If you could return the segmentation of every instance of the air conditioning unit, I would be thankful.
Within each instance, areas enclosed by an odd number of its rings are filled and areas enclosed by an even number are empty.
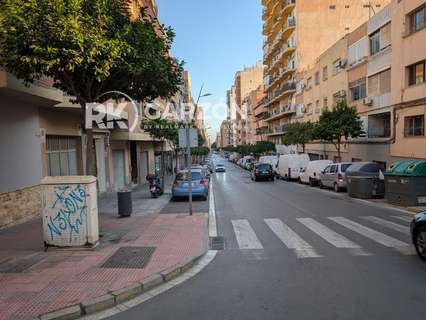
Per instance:
[[[373,103],[373,99],[369,97],[367,97],[363,99],[363,104],[367,106],[371,106]]]
[[[306,88],[306,84],[304,83],[302,83],[300,87],[301,87],[302,91],[303,90]]]
[[[341,90],[338,92],[338,96],[341,98],[347,97],[346,96],[346,91],[345,90]]]
[[[344,69],[347,65],[348,61],[347,59],[342,59],[340,62],[340,67]]]

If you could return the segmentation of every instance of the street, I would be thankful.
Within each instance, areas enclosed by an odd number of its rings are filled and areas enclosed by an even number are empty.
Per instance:
[[[377,208],[348,200],[333,192],[282,181],[270,182],[251,182],[248,172],[221,159],[226,165],[227,173],[216,173],[213,182],[219,235],[225,237],[226,247],[200,274],[171,290],[129,310],[117,315],[111,319],[335,319],[424,319],[426,315],[424,303],[424,289],[426,282],[423,263],[414,255],[409,234],[409,216],[394,210]]]

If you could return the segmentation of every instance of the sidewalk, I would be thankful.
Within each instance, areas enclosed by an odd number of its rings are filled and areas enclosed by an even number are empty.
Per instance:
[[[144,206],[142,199],[143,191],[135,195],[141,197],[139,205],[133,205],[136,212],[131,218],[120,219],[113,213],[114,209],[100,215],[101,242],[98,248],[91,250],[66,250],[50,249],[44,253],[41,228],[41,220],[32,221],[0,232],[0,319],[31,319],[51,311],[87,302],[116,290],[131,286],[165,270],[201,255],[208,249],[207,224],[207,214],[196,214],[192,216],[177,214],[158,215],[152,211],[161,211],[161,207],[147,213],[138,210]],[[100,206],[108,208],[108,200],[100,199]]]

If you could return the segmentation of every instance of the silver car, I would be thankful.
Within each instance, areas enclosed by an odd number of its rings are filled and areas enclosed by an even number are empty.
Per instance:
[[[320,188],[332,188],[335,192],[339,192],[347,188],[347,185],[345,175],[346,170],[350,167],[352,163],[348,162],[343,162],[341,163],[337,163],[328,165],[320,174],[320,180],[319,182]]]

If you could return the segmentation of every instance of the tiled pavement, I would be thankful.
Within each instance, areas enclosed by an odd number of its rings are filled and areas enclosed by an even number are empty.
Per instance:
[[[41,229],[41,221],[34,221],[9,229],[0,231],[0,268],[12,265],[22,265],[20,261],[26,261],[28,268],[19,272],[0,272],[0,319],[32,319],[41,314],[75,304],[87,299],[95,298],[111,291],[123,288],[190,258],[202,254],[207,248],[207,220],[205,214],[195,214],[191,216],[179,214],[155,215],[151,214],[147,216],[136,214],[126,219],[120,219],[109,214],[100,216],[100,230],[103,235],[100,246],[94,250],[53,250],[43,251]],[[157,248],[144,269],[102,268],[100,267],[118,248],[130,246],[149,246]]]

